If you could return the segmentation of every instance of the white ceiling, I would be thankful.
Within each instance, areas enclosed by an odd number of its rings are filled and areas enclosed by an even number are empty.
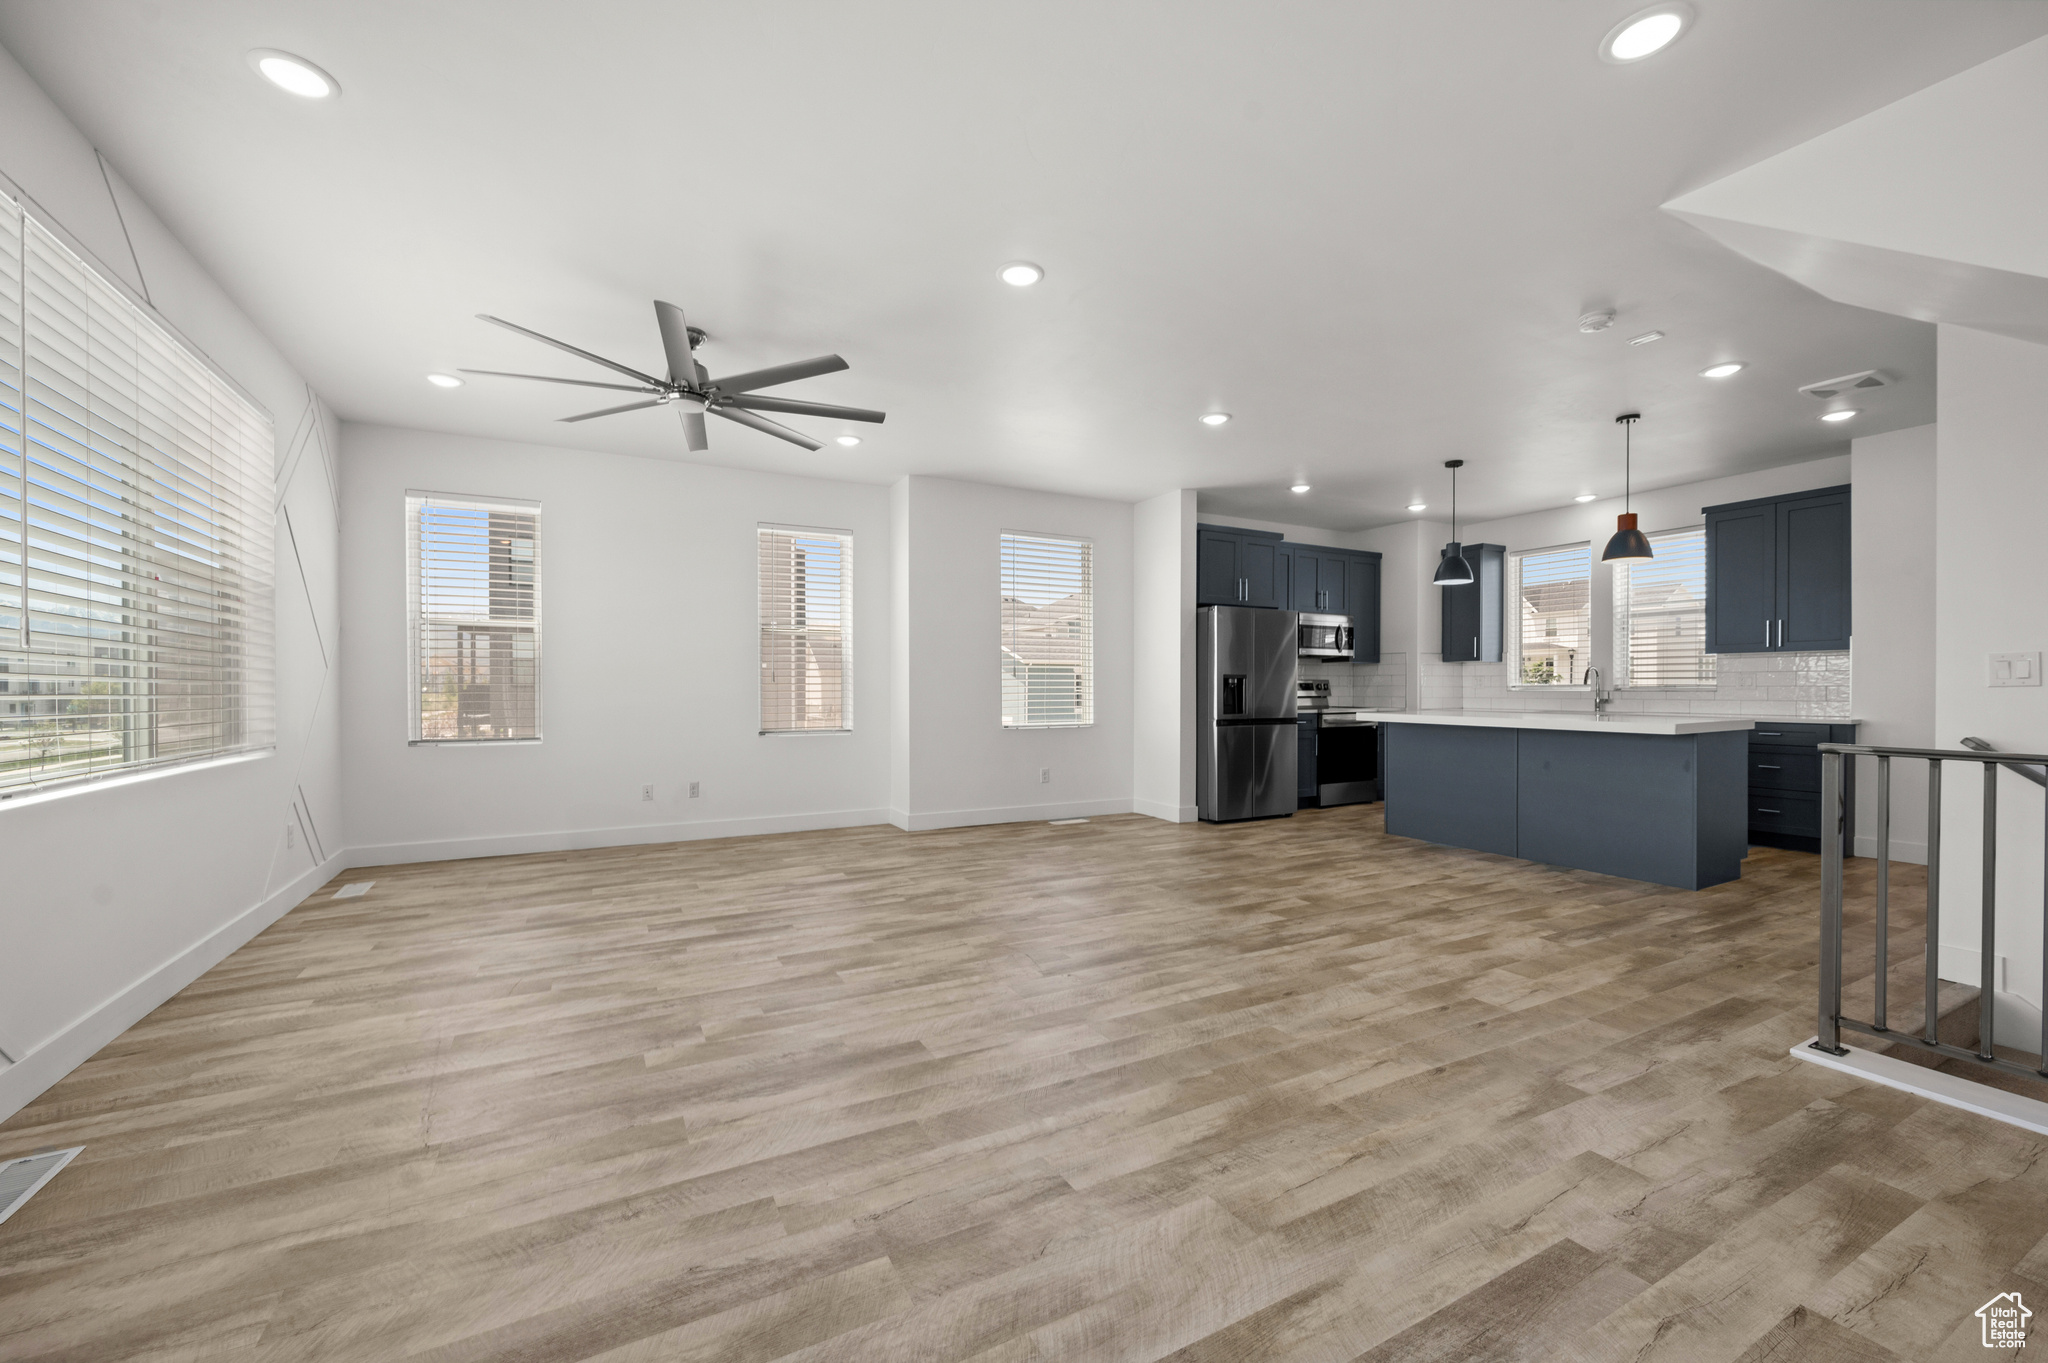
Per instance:
[[[777,392],[889,410],[859,449],[808,452],[715,420],[709,462],[880,481],[919,472],[1127,499],[1195,486],[1205,509],[1343,529],[1400,520],[1416,495],[1444,502],[1443,458],[1465,457],[1460,516],[1489,519],[1619,489],[1616,412],[1639,408],[1639,487],[1822,456],[1847,437],[1934,419],[1932,328],[1823,300],[1659,211],[1659,204],[2048,31],[2048,7],[1994,0],[1696,0],[1697,25],[1666,53],[1629,67],[1602,64],[1594,44],[1637,0],[1353,0],[1349,3],[889,3],[682,4],[667,0],[70,0],[0,0],[0,38],[346,418],[681,459],[674,415],[652,410],[566,427],[553,418],[601,405],[567,389],[483,379],[444,393],[421,376],[462,365],[603,378],[605,374],[472,319],[488,311],[647,369],[660,364],[650,298],[678,301],[714,338],[700,355],[715,374],[837,350],[853,370]],[[1873,366],[1903,379],[1845,430],[1821,427],[1799,384]],[[322,105],[294,100],[256,79],[243,55],[258,46],[296,51],[334,73],[346,93]],[[1022,256],[1049,270],[1035,290],[1000,285],[995,267]],[[1596,305],[1621,310],[1612,331],[1581,336],[1574,319]],[[1752,367],[1717,385],[1694,371],[1729,356]],[[1194,422],[1213,406],[1238,418],[1218,431]],[[1655,327],[1668,339],[1632,349],[1625,338]]]

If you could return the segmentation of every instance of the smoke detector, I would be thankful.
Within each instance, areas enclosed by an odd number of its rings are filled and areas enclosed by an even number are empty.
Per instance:
[[[1853,394],[1892,385],[1896,381],[1881,371],[1868,370],[1802,386],[1797,391],[1818,400],[1827,401],[1846,394]]]
[[[1605,330],[1613,325],[1617,314],[1612,310],[1586,312],[1578,320],[1578,330],[1583,333],[1595,333]]]

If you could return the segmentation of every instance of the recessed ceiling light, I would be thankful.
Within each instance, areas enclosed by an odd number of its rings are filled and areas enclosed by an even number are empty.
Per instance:
[[[835,438],[837,443],[842,446],[849,447],[858,446],[861,442],[861,437],[849,434],[843,434]]]
[[[1292,485],[1290,491],[1296,494],[1305,494],[1311,490],[1311,485],[1305,482],[1299,482]]]
[[[1846,409],[1828,412],[1822,415],[1821,420],[1828,422],[1841,422],[1855,417],[1859,413],[1854,409]]]
[[[1575,496],[1574,501],[1578,503],[1586,503],[1597,499],[1598,494],[1587,493]]]
[[[1639,346],[1651,343],[1663,338],[1665,333],[1653,330],[1629,338],[1628,343],[1632,346]]]
[[[446,389],[451,389],[463,386],[464,380],[458,377],[443,373],[431,373],[426,376],[428,382],[438,387]]]
[[[1002,281],[1014,287],[1022,288],[1034,285],[1044,277],[1044,270],[1035,263],[1024,261],[1014,261],[1003,266],[999,273]]]
[[[1224,412],[1210,412],[1199,417],[1200,423],[1213,427],[1221,426],[1231,420],[1231,414]]]
[[[291,94],[309,99],[324,99],[339,95],[339,83],[317,66],[296,55],[272,49],[256,49],[249,53],[247,59],[251,67],[271,83]]]
[[[1407,505],[1407,509],[1410,513],[1426,510],[1426,503],[1418,502]]]
[[[1701,376],[1711,379],[1719,379],[1729,377],[1741,371],[1745,366],[1740,362],[1722,362],[1708,367],[1699,372]]]
[[[1599,53],[1603,60],[1615,64],[1626,64],[1642,59],[1666,48],[1682,34],[1693,17],[1691,6],[1678,0],[1672,3],[1658,4],[1631,15],[1609,31],[1600,44]]]

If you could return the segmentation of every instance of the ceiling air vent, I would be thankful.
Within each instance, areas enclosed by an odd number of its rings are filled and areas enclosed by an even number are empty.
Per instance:
[[[1819,400],[1830,400],[1842,395],[1890,386],[1895,382],[1891,377],[1879,370],[1868,370],[1799,387],[1798,392]]]

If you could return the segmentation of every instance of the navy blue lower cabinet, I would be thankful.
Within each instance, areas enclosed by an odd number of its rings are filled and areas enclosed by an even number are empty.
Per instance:
[[[1692,890],[1738,879],[1748,844],[1748,741],[1743,731],[1658,735],[1404,723],[1383,724],[1386,829],[1390,834]]]
[[[1512,856],[1516,855],[1516,729],[1402,723],[1383,725],[1383,785],[1386,808],[1386,831],[1393,835]]]
[[[1519,742],[1517,855],[1524,859],[1696,890],[1736,879],[1747,850],[1747,740],[1740,731],[1668,736],[1521,730]]]
[[[1298,767],[1297,795],[1299,807],[1311,807],[1318,803],[1318,782],[1317,773],[1318,733],[1315,715],[1309,714],[1298,717]]]

